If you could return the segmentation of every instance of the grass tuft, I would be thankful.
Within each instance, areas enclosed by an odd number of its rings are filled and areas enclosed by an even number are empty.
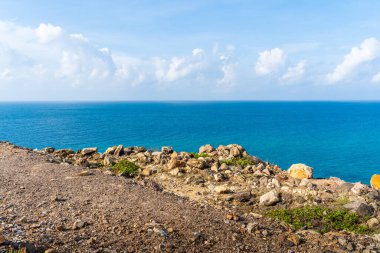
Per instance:
[[[324,207],[316,207],[307,206],[299,208],[270,210],[266,214],[270,217],[282,221],[291,225],[293,228],[298,229],[305,227],[316,230],[322,233],[325,233],[331,231],[338,231],[345,230],[357,233],[369,233],[369,228],[365,225],[365,220],[355,213],[350,212],[344,209],[332,209]]]
[[[116,172],[121,173],[122,176],[131,177],[133,176],[139,171],[140,167],[134,163],[124,159],[119,161],[112,167],[112,170]]]

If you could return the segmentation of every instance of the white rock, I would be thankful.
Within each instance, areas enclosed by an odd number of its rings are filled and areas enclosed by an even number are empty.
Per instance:
[[[270,206],[275,204],[279,202],[280,201],[280,197],[279,193],[275,190],[269,191],[271,192],[266,193],[260,197],[260,205]]]

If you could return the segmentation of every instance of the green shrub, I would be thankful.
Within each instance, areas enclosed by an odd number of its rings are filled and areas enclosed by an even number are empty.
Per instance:
[[[194,152],[189,153],[195,158],[197,159],[201,157],[205,158],[209,157],[209,154],[203,153],[205,154],[201,154]]]
[[[119,161],[112,167],[113,172],[114,171],[120,173],[124,176],[131,177],[135,175],[136,173],[140,168],[139,166],[138,166],[134,163],[124,159]]]
[[[243,167],[250,165],[253,165],[253,162],[251,158],[250,157],[234,158],[236,157],[227,159],[221,161],[221,163],[224,163],[230,166],[235,166],[239,165]]]
[[[324,207],[316,207],[306,206],[304,207],[289,209],[283,209],[271,210],[267,212],[267,216],[284,222],[289,224],[296,229],[300,229],[306,227],[317,230],[322,233],[325,233],[331,231],[336,231],[345,230],[354,232],[359,233],[366,233],[370,231],[367,226],[362,224],[365,220],[361,218],[355,213],[350,212],[344,209],[332,209]]]

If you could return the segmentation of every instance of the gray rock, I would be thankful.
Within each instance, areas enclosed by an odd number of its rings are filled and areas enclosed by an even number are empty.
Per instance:
[[[360,216],[362,217],[371,216],[374,214],[374,208],[370,205],[366,204],[364,201],[356,200],[358,201],[354,201],[343,206],[346,208],[356,213]]]
[[[276,203],[280,202],[280,194],[275,190],[269,191],[271,192],[266,193],[260,197],[260,205],[270,206],[273,205],[278,204]]]

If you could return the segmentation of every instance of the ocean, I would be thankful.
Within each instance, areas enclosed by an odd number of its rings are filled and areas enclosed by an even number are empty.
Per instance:
[[[151,149],[156,149],[168,145],[179,151],[197,151],[200,146],[206,144],[214,145],[236,143],[242,145],[251,154],[278,165],[284,170],[294,163],[304,163],[313,167],[315,177],[325,177],[336,176],[350,182],[362,181],[367,184],[372,174],[380,173],[380,103],[372,102],[80,102],[28,103],[0,103],[0,140],[7,140],[21,146],[40,149],[47,146],[77,149],[96,145],[102,151],[111,146],[121,144],[128,146],[144,146]]]

